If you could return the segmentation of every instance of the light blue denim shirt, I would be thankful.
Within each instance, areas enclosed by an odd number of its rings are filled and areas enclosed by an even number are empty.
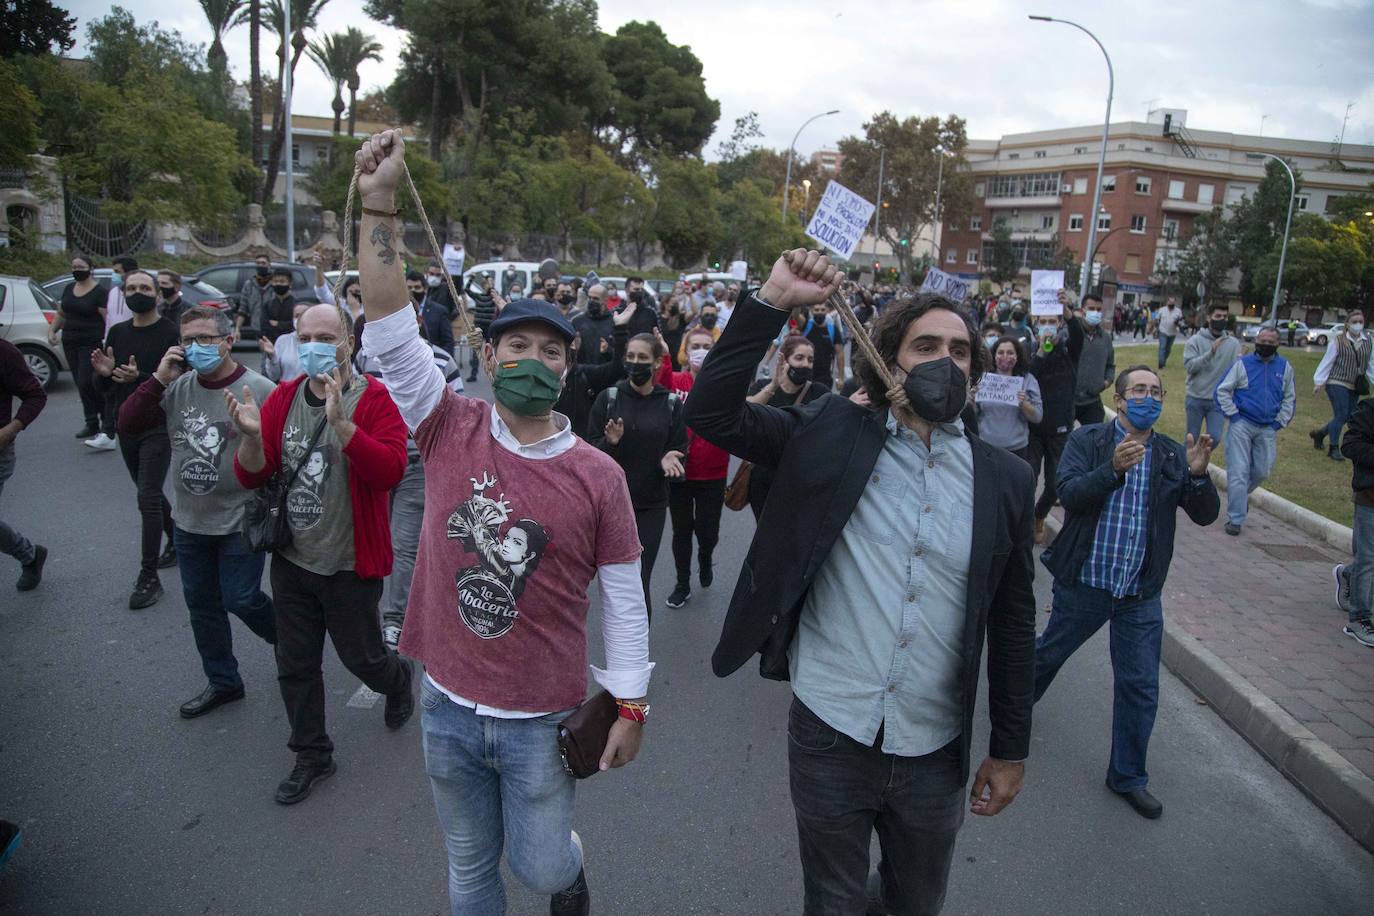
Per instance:
[[[815,579],[803,607],[789,658],[794,694],[831,727],[870,747],[884,724],[883,752],[918,757],[938,750],[962,732],[962,657],[969,563],[972,544],[973,466],[972,450],[959,421],[933,428],[929,449],[912,430],[898,425],[889,411],[888,436],[861,497]]]

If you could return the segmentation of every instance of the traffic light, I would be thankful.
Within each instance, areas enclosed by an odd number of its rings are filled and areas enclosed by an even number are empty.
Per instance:
[[[712,270],[719,271],[720,269],[720,261],[716,261],[712,263]]]
[[[882,208],[887,210],[890,206],[889,202],[885,201],[883,202],[882,203]]]
[[[909,239],[904,237],[900,239],[900,246],[905,247],[909,246]]]
[[[880,269],[881,265],[879,261],[873,262],[873,266],[875,273]]]

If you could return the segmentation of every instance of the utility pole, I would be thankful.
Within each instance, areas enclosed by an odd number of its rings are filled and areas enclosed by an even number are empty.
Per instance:
[[[880,162],[875,211],[873,252],[875,259],[877,256],[878,240],[880,232],[885,159],[885,148],[880,146]]]
[[[286,167],[285,172],[285,208],[287,261],[292,264],[295,260],[294,233],[294,145],[293,140],[292,109],[291,39],[283,36],[283,50],[285,54],[283,65],[283,93]],[[294,36],[291,13],[291,0],[283,0],[284,28],[288,36]]]

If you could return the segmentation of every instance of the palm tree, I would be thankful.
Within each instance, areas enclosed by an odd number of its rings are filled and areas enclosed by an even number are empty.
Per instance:
[[[224,72],[226,66],[226,56],[222,43],[222,37],[230,29],[242,21],[240,14],[246,0],[199,0],[199,4],[207,19],[212,31],[212,40],[208,55],[208,62],[212,71]]]
[[[250,28],[250,73],[251,151],[253,166],[255,170],[262,159],[262,133],[261,135],[263,92],[260,63],[259,38],[261,19],[261,11],[260,0],[249,0],[248,21]],[[264,201],[261,193],[255,193],[254,198],[260,206]],[[235,24],[243,20],[242,11]]]
[[[308,52],[328,78],[334,83],[335,94],[332,106],[335,114],[333,129],[335,136],[340,132],[342,111],[345,107],[342,97],[342,87],[346,82],[350,90],[349,119],[349,136],[354,134],[356,95],[361,81],[357,70],[367,60],[380,61],[381,45],[370,36],[351,26],[344,31],[325,35],[320,39],[310,44]]]

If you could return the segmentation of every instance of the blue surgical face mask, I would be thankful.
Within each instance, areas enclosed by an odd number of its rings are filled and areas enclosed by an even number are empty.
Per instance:
[[[213,373],[220,365],[224,358],[218,345],[209,345],[194,343],[185,349],[186,360],[190,367],[198,373],[203,375]]]
[[[305,374],[310,378],[326,374],[339,366],[336,345],[323,342],[307,342],[299,345],[298,352],[300,365]]]
[[[124,279],[122,275],[117,273],[113,273],[111,279],[113,287],[118,288],[123,286]]]
[[[1084,314],[1084,319],[1089,326],[1099,326],[1101,322],[1102,318],[1101,312],[1093,311],[1088,310]]]
[[[992,349],[996,344],[999,339],[999,335],[985,335],[985,344],[988,349]]]
[[[1126,407],[1126,416],[1133,428],[1144,431],[1151,428],[1160,416],[1162,409],[1162,402],[1148,396],[1143,398],[1125,399]]]

